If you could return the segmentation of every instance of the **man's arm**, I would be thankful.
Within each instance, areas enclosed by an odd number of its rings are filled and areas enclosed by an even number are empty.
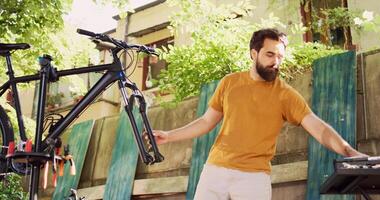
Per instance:
[[[223,117],[223,113],[216,110],[210,107],[209,107],[206,112],[203,116],[184,126],[180,128],[169,131],[164,131],[154,130],[153,133],[158,144],[163,144],[169,142],[177,141],[187,139],[198,137],[202,135],[207,133],[214,128],[217,124]]]
[[[301,123],[304,129],[308,131],[317,141],[329,149],[343,156],[349,157],[356,156],[368,156],[357,151],[348,144],[332,127],[318,117],[314,113],[310,113],[304,117]]]

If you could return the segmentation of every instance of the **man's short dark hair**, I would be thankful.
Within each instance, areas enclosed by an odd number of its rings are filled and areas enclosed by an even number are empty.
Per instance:
[[[261,29],[257,31],[254,32],[251,38],[250,43],[250,50],[255,49],[258,53],[263,46],[263,44],[265,39],[270,39],[279,41],[283,42],[283,43],[286,48],[287,44],[286,34],[281,32],[276,29],[272,28],[268,28],[266,29]]]

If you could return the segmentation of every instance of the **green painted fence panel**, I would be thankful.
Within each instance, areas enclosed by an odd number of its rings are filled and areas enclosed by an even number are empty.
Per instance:
[[[119,120],[119,124],[117,129],[116,140],[112,155],[111,165],[110,166],[106,183],[105,192],[103,198],[105,200],[127,200],[131,199],[132,192],[134,179],[138,160],[138,151],[133,134],[133,131],[128,117],[126,112],[122,112]],[[135,108],[133,113],[135,117],[138,129],[141,131],[143,125],[142,120],[137,108]]]
[[[57,186],[54,192],[52,199],[57,200],[61,200],[68,196],[71,188],[76,189],[78,185],[84,163],[85,158],[87,151],[91,135],[94,124],[94,120],[89,120],[74,125],[69,136],[68,142],[70,150],[71,155],[73,155],[74,162],[76,167],[76,175],[74,176],[70,175],[70,166],[67,162],[64,167],[64,176],[58,178],[57,182]]]
[[[193,200],[195,192],[203,166],[207,159],[211,146],[212,146],[219,131],[221,123],[219,123],[217,127],[210,132],[198,138],[194,139],[192,150],[192,158],[189,176],[188,186],[187,190],[186,199],[189,200]],[[220,81],[215,81],[202,87],[197,110],[197,117],[202,116],[206,111],[208,107],[208,103],[212,96],[219,82]]]
[[[350,145],[355,146],[356,140],[355,138],[356,134],[356,70],[355,66],[356,62],[356,56],[354,51],[345,53],[319,59],[313,63],[313,83],[312,106],[313,111],[322,119],[335,128]],[[321,145],[312,137],[309,138],[308,170],[307,193],[307,200],[343,200],[352,200],[355,198],[351,195],[319,195],[320,187],[329,175],[333,174],[333,160],[341,156],[328,150]]]

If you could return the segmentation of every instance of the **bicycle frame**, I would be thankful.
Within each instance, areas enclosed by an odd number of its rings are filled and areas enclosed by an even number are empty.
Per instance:
[[[51,130],[54,130],[48,134],[47,138],[42,142],[39,136],[42,132],[43,118],[44,120],[45,105],[47,89],[47,85],[49,81],[49,76],[47,68],[51,67],[50,62],[46,68],[42,67],[40,74],[18,77],[13,77],[13,73],[9,73],[9,80],[0,87],[0,96],[2,96],[8,88],[11,88],[14,96],[15,109],[17,112],[17,116],[19,124],[20,134],[26,132],[22,120],[22,112],[20,108],[20,100],[18,95],[17,86],[18,83],[27,83],[31,81],[35,81],[40,80],[37,112],[36,129],[36,134],[37,138],[35,142],[36,147],[39,146],[43,149],[47,148],[46,139],[49,138],[51,139],[59,137],[63,130],[68,127],[82,111],[106,88],[112,83],[120,79],[120,75],[117,73],[122,73],[120,61],[116,58],[113,63],[88,67],[84,67],[73,69],[58,71],[57,72],[58,79],[60,77],[85,73],[107,71],[96,83],[78,104],[76,104],[72,110],[56,124],[60,124]],[[26,139],[25,134],[21,138],[24,142]]]
[[[41,69],[39,74],[19,77],[14,77],[11,62],[10,55],[6,55],[9,80],[0,87],[0,96],[2,96],[8,88],[12,89],[20,134],[22,140],[26,141],[25,131],[17,88],[17,83],[26,83],[32,81],[40,80],[38,101],[35,138],[34,142],[35,146],[34,152],[40,153],[44,151],[58,138],[62,135],[64,130],[97,98],[104,90],[114,82],[118,81],[119,88],[125,105],[125,110],[127,113],[133,130],[136,143],[140,153],[141,160],[146,164],[151,164],[162,161],[163,157],[159,152],[156,144],[152,135],[152,131],[146,113],[146,104],[141,92],[134,83],[125,76],[122,65],[116,54],[123,49],[119,47],[112,48],[113,63],[107,64],[57,71],[51,66],[51,58],[46,56],[40,58],[40,63]],[[102,76],[80,101],[70,110],[68,114],[61,119],[49,129],[49,133],[44,140],[42,140],[45,106],[48,83],[56,80],[60,77],[86,73],[90,72],[105,72]],[[128,97],[127,87],[133,92],[130,98],[138,99],[140,113],[154,153],[154,159],[145,148],[138,130],[135,119],[132,113],[132,106]],[[30,199],[34,199],[38,192],[38,186],[41,162],[32,166],[30,185],[29,184]]]

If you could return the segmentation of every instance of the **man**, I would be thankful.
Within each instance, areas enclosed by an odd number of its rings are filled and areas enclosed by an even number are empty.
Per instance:
[[[351,147],[334,129],[316,116],[299,93],[283,81],[278,78],[279,67],[284,57],[286,45],[286,36],[275,29],[263,29],[253,33],[250,43],[250,53],[253,63],[251,71],[234,73],[226,76],[222,79],[209,103],[209,108],[203,116],[183,127],[169,131],[153,131],[158,144],[170,142],[197,137],[210,132],[223,117],[223,123],[218,136],[210,152],[207,162],[204,166],[194,199],[204,200],[221,199],[244,199],[267,200],[271,199],[270,162],[275,153],[276,141],[285,120],[296,125],[301,125],[321,144],[343,156],[366,156]]]

